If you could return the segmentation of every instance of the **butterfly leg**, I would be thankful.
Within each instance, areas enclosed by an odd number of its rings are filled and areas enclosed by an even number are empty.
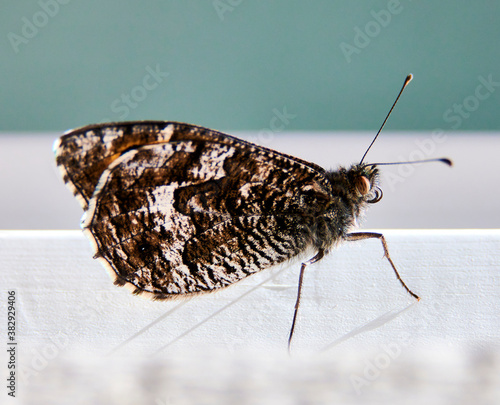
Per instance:
[[[288,351],[290,352],[291,341],[293,336],[294,331],[299,308],[300,304],[301,293],[304,273],[307,266],[311,264],[315,263],[323,258],[325,254],[325,252],[322,248],[314,257],[303,263],[302,262],[299,278],[297,296],[294,313],[292,324],[288,340]]]
[[[360,232],[354,233],[347,234],[346,239],[348,241],[354,241],[375,238],[380,240],[382,244],[384,252],[384,256],[386,257],[395,273],[397,278],[408,293],[412,296],[418,300],[421,300],[418,296],[409,289],[402,279],[397,270],[390,256],[385,238],[382,234],[370,232]]]

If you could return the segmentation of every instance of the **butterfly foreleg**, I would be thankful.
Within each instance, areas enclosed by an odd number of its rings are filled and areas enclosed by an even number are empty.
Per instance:
[[[420,300],[419,296],[412,292],[406,284],[405,284],[397,270],[395,265],[390,256],[387,244],[384,235],[379,233],[369,232],[358,232],[354,233],[350,233],[346,235],[345,240],[349,241],[353,241],[376,238],[380,240],[382,244],[384,252],[384,256],[386,257],[395,273],[397,278],[408,293],[416,299]]]

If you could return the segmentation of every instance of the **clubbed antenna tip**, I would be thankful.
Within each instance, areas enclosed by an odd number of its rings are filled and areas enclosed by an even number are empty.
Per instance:
[[[438,160],[446,164],[451,167],[453,166],[453,164],[452,160],[451,160],[447,158],[442,158]]]

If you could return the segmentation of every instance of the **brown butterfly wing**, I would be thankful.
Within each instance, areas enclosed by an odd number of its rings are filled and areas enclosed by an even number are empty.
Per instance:
[[[89,202],[89,209],[85,215],[84,226],[95,247],[96,255],[101,258],[114,277],[117,284],[130,286],[137,293],[150,293],[159,298],[210,291],[227,286],[251,274],[284,261],[303,251],[310,243],[315,219],[324,208],[331,190],[323,174],[305,162],[208,129],[175,123],[165,124],[164,128],[154,127],[154,142],[141,146],[128,146],[122,154],[107,152],[97,144],[86,149],[98,151],[109,164],[100,175],[98,184],[91,187],[89,179],[99,171],[101,166],[98,159],[79,158],[79,162],[96,162],[90,171],[82,164],[68,180],[73,184],[87,184],[76,190],[83,190]],[[142,132],[122,130],[123,135]],[[159,142],[168,135],[169,141]]]

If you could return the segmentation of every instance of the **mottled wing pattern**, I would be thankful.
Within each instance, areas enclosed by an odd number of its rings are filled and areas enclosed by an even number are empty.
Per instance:
[[[256,146],[239,139],[210,129],[189,124],[164,121],[131,121],[131,122],[99,124],[91,125],[70,131],[57,140],[53,147],[57,164],[65,181],[80,203],[85,211],[102,174],[113,161],[126,151],[138,146],[180,140],[215,141],[226,144],[233,145]],[[280,154],[322,172],[324,170],[319,166],[288,155]]]
[[[99,151],[108,164],[99,176],[98,184],[90,185],[102,166],[97,159],[81,154],[75,159],[80,162],[93,162],[92,167],[74,164],[66,172],[74,190],[78,190],[89,205],[82,224],[95,245],[96,255],[102,259],[115,278],[115,283],[132,287],[136,293],[150,293],[159,298],[210,291],[227,286],[251,274],[295,256],[309,245],[315,218],[323,212],[331,194],[330,185],[319,167],[289,156],[207,129],[186,124],[161,122],[128,124],[126,129],[116,124],[108,131],[132,137],[148,131],[153,134],[143,145],[134,139],[114,142],[121,145],[131,145],[119,151],[109,151],[98,145],[88,146],[87,150]],[[73,133],[78,141],[63,140],[60,144],[85,144],[84,129]],[[96,132],[106,133],[108,127],[94,128],[90,137],[93,141]],[[59,154],[70,162],[67,151]]]
[[[102,174],[109,164],[126,151],[133,147],[167,141],[171,138],[171,127],[165,126],[163,122],[131,122],[129,123],[103,124],[92,125],[71,131],[57,140],[54,145],[54,151],[56,158],[56,162],[62,173],[63,178],[78,199],[84,210],[88,208],[89,201]]]

